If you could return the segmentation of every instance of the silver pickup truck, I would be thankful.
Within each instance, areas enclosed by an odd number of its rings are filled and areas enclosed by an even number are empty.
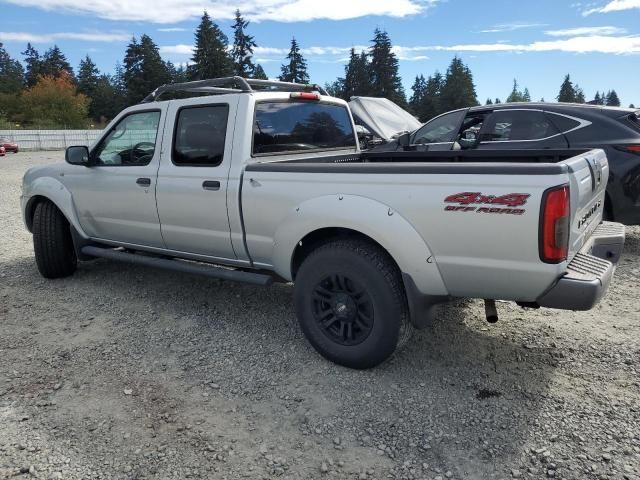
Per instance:
[[[514,301],[526,308],[592,309],[608,288],[624,244],[624,228],[617,223],[602,223],[602,208],[609,169],[603,151],[554,150],[361,153],[350,110],[344,101],[327,96],[320,87],[231,78],[161,86],[141,104],[126,109],[113,120],[93,147],[69,147],[65,163],[34,168],[25,173],[21,201],[26,226],[33,234],[36,263],[43,277],[54,278],[72,275],[79,262],[99,257],[263,285],[275,282],[294,282],[294,302],[300,326],[313,346],[328,359],[353,368],[370,368],[387,359],[415,327],[423,326],[441,303],[464,297],[485,299],[488,320],[496,320],[495,299]],[[167,93],[181,98],[161,101]]]

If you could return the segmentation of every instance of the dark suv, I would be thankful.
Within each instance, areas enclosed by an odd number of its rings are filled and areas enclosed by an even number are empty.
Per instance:
[[[602,148],[606,152],[610,167],[610,174],[605,207],[605,218],[627,224],[640,224],[640,111],[628,109],[576,104],[548,103],[516,103],[467,108],[446,113],[434,118],[409,135],[375,149],[386,150],[401,149],[434,151],[441,150],[474,149],[515,149]]]

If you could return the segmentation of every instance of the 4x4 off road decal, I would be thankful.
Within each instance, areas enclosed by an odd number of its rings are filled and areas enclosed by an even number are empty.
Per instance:
[[[469,212],[499,214],[523,215],[526,211],[524,208],[513,208],[524,206],[531,194],[516,193],[512,193],[500,196],[490,195],[486,195],[480,192],[463,192],[448,196],[444,200],[445,203],[458,204],[456,205],[445,205],[445,211]],[[473,205],[491,205],[478,207]]]

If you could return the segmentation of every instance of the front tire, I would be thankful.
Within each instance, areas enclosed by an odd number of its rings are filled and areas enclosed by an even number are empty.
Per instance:
[[[375,367],[390,357],[399,345],[407,339],[411,329],[408,319],[408,309],[400,272],[388,254],[380,247],[370,242],[357,239],[334,240],[323,245],[309,255],[302,264],[297,274],[294,287],[294,298],[298,320],[305,335],[315,349],[327,359],[344,366],[357,369],[363,369]]]
[[[52,202],[44,201],[37,204],[34,213],[32,230],[36,263],[39,271],[44,278],[61,278],[73,274],[77,266],[77,259],[73,244],[69,223],[59,209]]]

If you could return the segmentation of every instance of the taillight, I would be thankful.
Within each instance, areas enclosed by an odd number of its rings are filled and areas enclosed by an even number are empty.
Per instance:
[[[617,146],[616,148],[623,151],[630,152],[628,153],[640,154],[640,144],[632,144],[630,145],[625,145]]]
[[[541,210],[540,235],[540,257],[543,262],[550,263],[560,263],[567,260],[570,229],[570,192],[568,184],[560,187],[555,187],[546,191],[543,196]]]
[[[303,100],[320,100],[320,95],[316,93],[308,92],[294,92],[290,94],[290,98],[294,99]]]

